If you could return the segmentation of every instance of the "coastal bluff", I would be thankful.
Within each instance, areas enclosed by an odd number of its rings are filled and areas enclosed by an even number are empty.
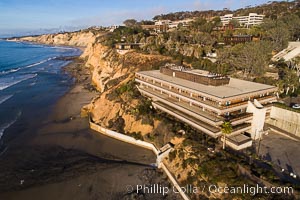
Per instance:
[[[121,54],[115,49],[109,46],[103,44],[106,39],[107,32],[97,32],[86,30],[76,32],[51,34],[18,38],[21,41],[33,42],[52,45],[59,45],[85,47],[80,59],[84,62],[84,67],[91,71],[92,77],[92,83],[97,91],[97,96],[91,103],[83,107],[83,112],[90,113],[93,121],[106,128],[119,131],[125,133],[139,133],[143,135],[152,133],[161,126],[161,122],[158,120],[149,119],[138,114],[138,109],[143,103],[139,97],[134,97],[130,95],[131,91],[120,92],[120,88],[124,88],[133,83],[135,72],[143,70],[150,70],[159,66],[163,63],[169,62],[172,58],[160,55],[150,55],[141,53],[137,51],[129,51],[125,54]],[[136,90],[134,85],[130,90]],[[164,144],[165,140],[160,143]],[[121,131],[117,129],[122,129]]]
[[[149,122],[139,115],[139,108],[143,103],[139,96],[134,95],[137,89],[134,84],[134,76],[135,72],[143,70],[149,70],[160,65],[163,62],[168,62],[171,58],[159,55],[147,55],[134,51],[130,51],[124,54],[120,54],[114,49],[104,45],[101,42],[89,43],[81,57],[81,58],[85,60],[85,66],[91,70],[92,74],[92,83],[99,92],[99,95],[92,103],[85,107],[91,115],[92,119],[98,124],[109,129],[112,129],[124,133],[140,133],[143,135],[151,133],[159,126],[160,122],[157,120],[152,120]]]
[[[85,47],[90,43],[94,43],[96,38],[98,35],[90,31],[77,31],[79,32],[66,33],[48,34],[37,36],[33,36],[23,37],[19,38],[19,40],[28,42],[32,42],[45,44],[54,45],[76,46],[81,47]]]

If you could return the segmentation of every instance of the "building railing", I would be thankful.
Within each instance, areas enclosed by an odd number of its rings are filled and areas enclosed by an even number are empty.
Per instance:
[[[242,129],[249,127],[251,127],[251,124],[249,123],[242,123],[244,124],[240,124],[233,127],[232,133],[233,133]]]
[[[233,118],[228,117],[230,118],[228,119],[232,122],[233,122],[243,119],[248,118],[253,116],[253,114],[251,113],[245,113],[247,114],[243,114],[236,117],[234,115]]]
[[[144,91],[153,95],[156,96],[157,99],[162,99],[159,101],[164,101],[169,103],[170,105],[174,105],[187,111],[193,113],[198,116],[200,116],[212,122],[213,122],[213,124],[221,122],[224,120],[223,117],[219,116],[215,113],[205,112],[200,109],[202,108],[198,108],[193,105],[194,106],[191,106],[187,103],[183,101],[179,101],[174,97],[169,97],[165,94],[162,94],[156,91],[153,91],[153,90],[141,87],[138,87]]]

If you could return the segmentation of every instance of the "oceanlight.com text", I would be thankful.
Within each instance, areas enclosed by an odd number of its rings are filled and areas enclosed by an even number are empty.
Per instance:
[[[199,187],[188,185],[179,188],[178,190],[175,186],[171,187],[163,186],[159,184],[155,184],[151,185],[127,185],[126,188],[128,193],[137,192],[135,193],[142,194],[160,194],[164,195],[172,193],[180,193],[182,192],[186,194],[197,194],[205,192],[223,194],[248,194],[252,196],[254,196],[257,194],[285,194],[289,195],[294,193],[294,191],[292,187],[274,187],[268,188],[263,186],[257,185],[259,184],[250,186],[246,184],[245,184],[241,186],[226,186],[222,187],[217,185],[210,185],[208,186],[206,185]]]

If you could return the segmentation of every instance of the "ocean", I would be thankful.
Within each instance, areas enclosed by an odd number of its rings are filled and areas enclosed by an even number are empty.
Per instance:
[[[51,46],[21,42],[12,42],[0,40],[0,139],[7,130],[21,118],[25,119],[29,116],[34,118],[38,121],[43,114],[44,108],[55,103],[58,99],[60,97],[65,94],[74,82],[73,78],[62,70],[62,68],[71,62],[61,58],[66,57],[81,55],[81,50],[74,48],[55,46]],[[26,129],[26,123],[23,122],[22,128]]]

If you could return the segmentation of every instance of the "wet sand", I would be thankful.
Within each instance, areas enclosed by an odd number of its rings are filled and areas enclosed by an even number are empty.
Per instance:
[[[9,143],[8,148],[0,157],[0,199],[10,200],[11,199],[33,200],[38,199],[48,200],[95,199],[178,199],[178,196],[172,195],[163,198],[162,194],[147,195],[139,195],[127,192],[128,184],[134,187],[138,184],[156,184],[169,185],[167,178],[160,172],[152,168],[150,164],[155,162],[155,157],[152,152],[144,149],[109,138],[89,129],[88,122],[88,118],[80,118],[80,111],[82,106],[88,104],[97,93],[89,91],[90,85],[90,80],[89,69],[78,70],[79,64],[76,62],[68,66],[68,71],[75,76],[77,81],[70,91],[65,94],[53,107],[49,115],[43,118],[35,119],[36,123],[30,128],[25,128],[20,125],[14,129],[16,138]]]

